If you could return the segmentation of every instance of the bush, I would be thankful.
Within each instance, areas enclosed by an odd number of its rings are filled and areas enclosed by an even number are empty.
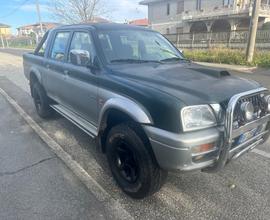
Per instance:
[[[210,49],[206,50],[200,49],[202,50],[195,49],[197,50],[186,50],[185,52],[185,56],[189,59],[194,60],[192,61],[206,62],[217,63],[230,64],[243,65],[247,65],[263,67],[270,67],[270,52],[266,51],[259,51],[255,52],[254,59],[255,60],[251,63],[246,62],[245,53],[243,50],[223,49]]]

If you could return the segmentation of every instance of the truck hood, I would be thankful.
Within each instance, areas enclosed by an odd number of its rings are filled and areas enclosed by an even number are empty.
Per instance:
[[[179,99],[187,105],[203,104],[210,103],[220,103],[226,101],[233,96],[233,95],[260,87],[260,84],[254,81],[249,80],[232,76],[228,72],[212,68],[210,69],[197,64],[189,63],[165,64],[152,64],[149,63],[145,64],[133,64],[111,65],[110,68],[114,77],[126,84],[131,84],[136,87],[136,85],[145,86],[147,92],[147,88],[155,89],[161,92],[169,94]]]

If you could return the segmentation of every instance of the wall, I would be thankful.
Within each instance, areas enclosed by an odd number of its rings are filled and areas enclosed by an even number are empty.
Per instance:
[[[178,13],[177,15],[177,4],[178,0],[164,0],[166,1],[154,3],[149,5],[148,12],[149,20],[151,25],[153,29],[158,31],[162,33],[166,33],[168,28],[170,31],[170,33],[175,33],[177,27],[182,27],[182,22]],[[170,5],[170,13],[171,14],[167,15],[167,6],[168,2]]]
[[[10,28],[0,28],[0,35],[5,35],[3,36],[11,35],[11,31]]]

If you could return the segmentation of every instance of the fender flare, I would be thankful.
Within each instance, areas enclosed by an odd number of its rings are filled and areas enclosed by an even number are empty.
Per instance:
[[[98,132],[100,131],[103,121],[110,109],[115,109],[120,111],[126,114],[130,117],[135,121],[141,124],[153,124],[153,121],[151,116],[147,110],[142,106],[134,101],[124,97],[115,97],[106,101],[102,108],[100,112],[98,124]]]
[[[34,74],[38,80],[40,84],[41,82],[41,75],[40,71],[36,68],[35,67],[31,67],[29,77],[29,82],[31,79],[31,75]]]

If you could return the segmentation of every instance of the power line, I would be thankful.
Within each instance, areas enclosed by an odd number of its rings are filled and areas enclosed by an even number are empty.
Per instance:
[[[5,15],[0,17],[0,19],[5,18],[13,14],[28,2],[32,0],[26,0],[23,2],[18,6],[11,11]]]

